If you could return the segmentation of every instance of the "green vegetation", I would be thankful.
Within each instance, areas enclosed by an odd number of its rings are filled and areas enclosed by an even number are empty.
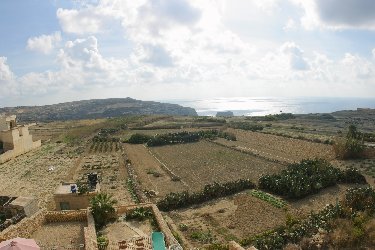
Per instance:
[[[264,127],[262,125],[246,122],[231,122],[228,126],[232,128],[245,130],[256,132],[254,131],[259,131],[263,130]]]
[[[133,144],[142,144],[147,143],[151,138],[152,140],[152,136],[147,135],[143,134],[135,133],[136,134],[132,134],[131,136],[126,142]]]
[[[250,245],[254,245],[257,249],[261,250],[266,249],[282,249],[288,243],[296,243],[298,242],[303,238],[301,237],[310,236],[316,233],[319,228],[327,230],[330,226],[329,222],[333,219],[338,218],[342,214],[343,208],[338,204],[336,205],[330,205],[325,208],[317,213],[312,213],[307,219],[303,221],[299,221],[293,224],[289,225],[281,226],[273,230],[268,231],[258,235],[252,236],[248,238],[243,239],[240,243],[245,246]]]
[[[287,204],[286,202],[281,199],[275,197],[271,195],[260,190],[255,190],[255,189],[249,192],[253,196],[265,201],[278,208],[282,208],[286,206]]]
[[[148,219],[154,216],[150,208],[139,207],[137,208],[136,208],[129,213],[126,214],[124,218],[128,221],[128,220],[132,220],[145,221],[143,220]]]
[[[290,164],[287,169],[282,171],[280,174],[268,175],[262,176],[259,181],[259,187],[270,192],[290,198],[296,199],[305,197],[311,194],[316,193],[320,190],[327,187],[332,186],[339,182],[348,183],[366,183],[365,177],[356,169],[348,169],[343,171],[334,167],[327,161],[320,159],[313,160],[303,160],[299,163]]]
[[[360,188],[352,188],[347,190],[344,201],[344,205],[351,208],[355,209],[357,211],[367,211],[372,214],[374,214],[375,212],[375,190],[370,187],[364,187]]]
[[[98,249],[106,249],[109,243],[109,241],[107,237],[103,236],[98,236],[97,239]]]
[[[128,178],[126,183],[127,185],[128,191],[129,191],[134,202],[138,204],[139,202],[140,204],[140,200],[139,197],[138,197],[136,192],[135,183],[133,179],[129,178]]]
[[[295,119],[295,116],[291,113],[282,113],[278,114],[270,114],[263,117],[258,117],[254,118],[257,120],[266,121],[278,121],[282,120]]]
[[[249,180],[245,180],[241,179],[238,180],[221,184],[216,182],[206,185],[202,191],[190,194],[188,191],[186,191],[179,193],[170,193],[164,198],[158,201],[157,205],[160,210],[165,211],[169,211],[175,209],[186,207],[194,204],[198,204],[214,199],[234,194],[247,189],[251,189],[256,186]]]
[[[258,249],[282,249],[287,243],[297,243],[305,237],[311,237],[316,234],[320,229],[326,232],[331,232],[328,238],[328,242],[324,242],[325,246],[320,246],[324,249],[332,249],[332,245],[336,249],[341,249],[350,246],[350,249],[365,249],[364,244],[374,244],[372,237],[375,232],[374,222],[371,218],[375,211],[375,191],[371,188],[366,188],[354,188],[348,189],[345,197],[341,204],[331,205],[326,206],[324,209],[317,213],[312,213],[304,220],[294,220],[293,223],[288,223],[273,230],[268,231],[258,235],[249,237],[242,240],[241,244],[245,246],[253,245]],[[317,249],[310,246],[302,249]],[[331,244],[330,248],[327,244]]]
[[[195,231],[191,233],[190,237],[194,240],[198,241],[202,243],[211,243],[213,241],[213,237],[211,231]]]
[[[79,194],[85,194],[89,192],[89,188],[87,184],[79,181],[76,182],[78,193]]]
[[[235,135],[231,133],[224,132],[217,130],[203,130],[196,132],[190,132],[184,131],[176,133],[159,134],[154,136],[150,136],[142,134],[137,134],[139,133],[134,134],[128,139],[127,143],[137,144],[141,144],[146,143],[146,145],[151,147],[154,146],[158,146],[176,144],[196,142],[202,139],[214,139],[218,137],[225,138],[225,139],[235,141],[236,139]]]
[[[112,196],[105,193],[99,193],[91,199],[90,203],[91,207],[91,211],[94,218],[96,227],[100,229],[101,228],[106,225],[113,216],[115,211],[114,206],[117,202],[117,200],[113,199]]]
[[[342,159],[351,159],[360,158],[362,155],[364,148],[363,137],[362,133],[358,132],[356,126],[354,125],[350,125],[345,139],[340,138],[336,140],[334,144],[334,148],[337,158]]]

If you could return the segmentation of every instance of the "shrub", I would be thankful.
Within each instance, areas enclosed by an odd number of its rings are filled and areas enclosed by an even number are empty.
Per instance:
[[[170,193],[164,198],[158,201],[157,205],[161,211],[169,211],[171,210],[189,206],[195,204],[199,204],[203,202],[237,193],[246,189],[251,189],[256,186],[249,180],[245,180],[241,179],[238,180],[221,184],[216,182],[206,185],[202,191],[190,194],[188,191],[177,193]]]
[[[127,141],[128,143],[135,144],[142,144],[148,142],[152,137],[153,136],[149,136],[144,134],[141,134],[137,133],[132,135],[131,136]]]
[[[359,132],[358,132],[356,127],[354,125],[350,125],[347,133],[346,138],[340,138],[336,139],[336,140],[333,146],[334,146],[334,150],[337,158],[342,159],[352,159],[359,158],[361,157],[364,150],[363,135]]]
[[[256,132],[254,131],[259,131],[263,130],[264,127],[262,125],[250,123],[248,122],[233,122],[229,124],[229,127],[239,129],[251,131]]]
[[[370,187],[360,187],[358,188],[352,188],[348,189],[346,194],[344,200],[343,204],[349,208],[353,209],[355,211],[363,211],[367,210],[371,213],[375,213],[375,190]]]
[[[149,208],[139,207],[137,208],[136,208],[129,213],[128,212],[125,216],[125,220],[135,220],[142,221],[149,218],[153,217],[153,213],[152,212]]]
[[[303,160],[299,163],[290,164],[288,167],[279,174],[269,175],[262,176],[259,181],[259,187],[270,192],[290,198],[296,199],[305,197],[311,194],[316,193],[320,190],[326,187],[332,186],[339,182],[350,183],[366,183],[364,176],[360,174],[357,170],[350,169],[343,171],[334,167],[327,161],[320,159],[313,160]]]

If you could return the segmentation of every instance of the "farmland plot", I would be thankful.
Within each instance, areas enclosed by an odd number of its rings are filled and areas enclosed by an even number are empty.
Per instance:
[[[87,181],[87,173],[97,172],[101,180],[100,185],[101,191],[107,193],[111,195],[121,204],[127,204],[131,201],[131,197],[127,189],[126,185],[126,181],[128,177],[125,167],[123,158],[122,158],[120,153],[108,153],[104,154],[89,154],[84,156],[74,176],[74,180]]]
[[[139,181],[143,189],[152,190],[156,191],[158,197],[163,197],[167,194],[171,192],[179,192],[183,191],[188,188],[179,181],[172,181],[171,176],[161,168],[161,164],[149,153],[147,148],[142,145],[125,144],[124,148],[127,155],[129,159],[130,159],[135,170]]]
[[[246,193],[241,193],[236,195],[205,203],[200,206],[195,206],[188,209],[182,209],[167,213],[169,217],[173,220],[175,224],[179,226],[180,232],[194,247],[202,247],[205,243],[214,242],[226,243],[230,240],[239,240],[250,235],[254,235],[284,224],[285,223],[286,211],[275,207],[265,201],[256,198]]]
[[[299,161],[308,158],[324,158],[328,160],[334,159],[334,153],[331,145],[327,145],[295,139],[287,138],[279,136],[264,134],[256,132],[244,131],[237,129],[228,129],[227,131],[235,134],[237,138],[237,141],[227,141],[219,138],[216,142],[229,146],[243,149],[267,158],[289,162]]]
[[[164,163],[188,185],[190,190],[195,191],[201,190],[205,184],[209,184],[215,182],[226,182],[241,179],[249,179],[255,183],[261,175],[273,173],[280,171],[285,167],[279,164],[267,161],[260,158],[242,153],[231,149],[216,145],[206,141],[202,141],[195,143],[184,144],[169,146],[153,147],[149,149]]]

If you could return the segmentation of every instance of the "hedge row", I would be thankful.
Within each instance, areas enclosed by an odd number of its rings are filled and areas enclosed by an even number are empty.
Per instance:
[[[316,159],[314,160],[303,160],[299,163],[290,164],[288,167],[279,174],[269,175],[262,176],[259,181],[259,188],[280,195],[295,199],[302,198],[314,193],[315,193],[324,188],[335,185],[338,183],[366,183],[365,177],[356,169],[352,168],[346,169],[344,171],[334,167],[327,161],[320,159]]]
[[[186,131],[175,133],[159,134],[154,136],[150,136],[142,134],[137,134],[139,133],[134,134],[128,139],[127,143],[137,144],[141,144],[145,143],[149,146],[156,146],[185,143],[196,142],[202,139],[214,139],[218,137],[224,138],[228,140],[237,140],[234,134],[229,133],[216,130],[203,130],[196,132],[188,132]]]
[[[198,204],[214,199],[234,194],[243,191],[243,190],[255,188],[255,184],[254,184],[249,180],[240,179],[235,181],[224,183],[223,184],[215,182],[211,184],[206,185],[202,191],[193,193],[190,194],[188,191],[177,193],[171,193],[167,195],[157,203],[158,208],[163,211],[169,211],[175,209],[186,207],[194,204]]]

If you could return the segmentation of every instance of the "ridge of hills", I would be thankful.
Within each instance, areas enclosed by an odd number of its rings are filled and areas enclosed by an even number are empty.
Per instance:
[[[50,121],[65,120],[88,119],[115,117],[126,115],[150,115],[155,114],[166,115],[189,116],[197,116],[195,109],[188,107],[184,107],[177,104],[164,103],[151,101],[141,101],[128,97],[126,98],[119,98],[97,99],[85,100],[61,103],[57,104],[37,106],[28,106],[8,107],[0,108],[0,113],[11,114],[16,114],[19,121],[27,122],[36,121],[41,121],[45,122]]]

